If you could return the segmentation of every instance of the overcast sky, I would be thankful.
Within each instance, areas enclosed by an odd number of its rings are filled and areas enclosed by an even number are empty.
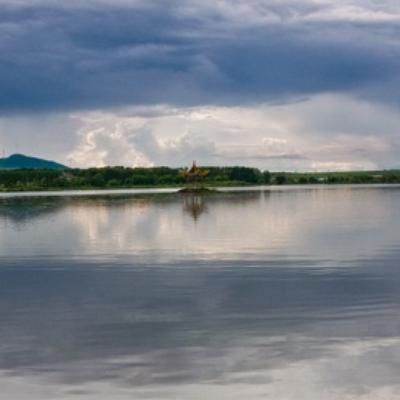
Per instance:
[[[8,154],[18,152],[52,159],[79,167],[110,165],[185,165],[196,159],[201,165],[249,165],[272,170],[330,170],[387,168],[399,167],[400,130],[400,2],[396,0],[71,0],[0,0],[0,147]]]

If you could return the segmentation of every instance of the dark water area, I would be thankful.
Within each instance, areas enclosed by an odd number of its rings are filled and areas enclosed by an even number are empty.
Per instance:
[[[0,400],[95,399],[252,399],[297,400],[400,399],[400,186],[322,186],[317,187],[286,187],[230,192],[207,196],[181,195],[170,193],[126,193],[80,196],[0,197]]]

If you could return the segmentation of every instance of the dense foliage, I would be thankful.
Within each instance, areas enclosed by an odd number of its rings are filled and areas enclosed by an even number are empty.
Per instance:
[[[271,182],[277,184],[356,184],[379,183],[400,183],[400,170],[385,170],[381,171],[360,171],[338,172],[303,173],[273,173],[271,177]]]
[[[5,191],[67,189],[131,188],[129,187],[164,186],[183,186],[186,178],[181,174],[179,169],[164,167],[142,168],[107,167],[101,168],[57,170],[31,169],[0,170],[0,190]],[[267,171],[263,172],[254,168],[234,166],[236,167],[207,167],[208,173],[204,180],[204,184],[212,186],[225,185],[291,184],[335,184],[358,183],[400,183],[400,171],[395,170],[389,171],[376,171],[321,173],[271,173]]]
[[[104,168],[70,169],[62,171],[52,170],[25,169],[5,170],[0,170],[0,190],[35,190],[58,189],[83,189],[106,188],[122,188],[152,186],[181,186],[185,184],[186,180],[179,169],[165,167],[143,168],[109,167]],[[269,174],[263,173],[256,169],[245,167],[207,167],[208,173],[203,182],[207,185],[262,184],[269,182]]]

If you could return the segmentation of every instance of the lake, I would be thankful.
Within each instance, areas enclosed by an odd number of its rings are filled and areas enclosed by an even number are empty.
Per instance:
[[[226,190],[218,195],[200,196],[179,195],[170,191],[124,191],[97,193],[0,195],[0,399],[8,400],[203,399],[215,400],[258,399],[285,400],[388,400],[400,398],[400,186],[339,186],[279,187]]]

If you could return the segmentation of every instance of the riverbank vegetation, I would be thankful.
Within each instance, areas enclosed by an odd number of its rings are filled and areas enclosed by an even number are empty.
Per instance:
[[[148,187],[182,187],[188,182],[181,169],[164,167],[144,168],[106,167],[105,168],[71,169],[61,171],[55,170],[29,169],[0,170],[0,191],[57,190],[80,189],[102,189]],[[288,184],[351,184],[374,183],[400,183],[400,170],[317,173],[294,173],[261,171],[255,168],[243,167],[206,167],[208,173],[202,179],[203,184],[209,186],[262,185],[275,184],[279,185]]]

